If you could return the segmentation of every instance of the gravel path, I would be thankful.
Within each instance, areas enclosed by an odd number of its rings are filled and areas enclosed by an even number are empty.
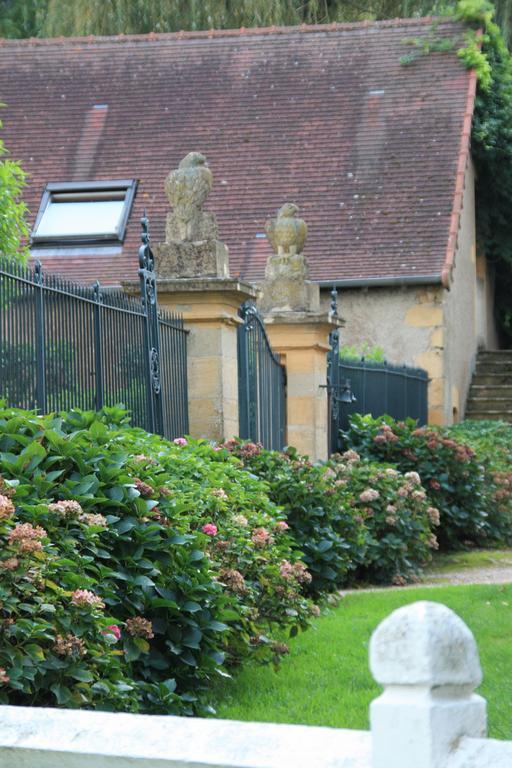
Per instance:
[[[421,582],[400,587],[392,586],[340,590],[339,593],[342,596],[356,592],[373,592],[392,589],[397,590],[411,589],[426,586],[431,586],[438,587],[450,585],[493,584],[505,584],[512,583],[512,567],[501,567],[489,567],[467,568],[456,571],[441,573],[426,573]]]
[[[497,584],[512,583],[512,567],[481,567],[479,568],[468,568],[456,571],[445,573],[427,573],[422,584],[429,585],[451,584],[453,585],[476,584]]]

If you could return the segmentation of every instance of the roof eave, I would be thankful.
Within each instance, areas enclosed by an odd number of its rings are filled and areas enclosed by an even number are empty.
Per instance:
[[[354,278],[345,279],[325,280],[314,281],[322,288],[333,288],[331,287],[348,288],[391,287],[397,287],[413,285],[443,285],[442,274],[415,275],[407,275],[384,277]]]

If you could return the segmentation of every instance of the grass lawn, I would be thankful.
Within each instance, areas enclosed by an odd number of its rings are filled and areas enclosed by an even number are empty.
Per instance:
[[[473,568],[506,568],[512,567],[512,549],[475,549],[475,550],[455,552],[446,554],[435,554],[432,562],[426,570],[427,579],[429,573],[436,574],[449,573],[455,571],[460,571]]]
[[[332,609],[315,621],[313,628],[289,642],[291,653],[286,657],[277,673],[270,667],[251,666],[241,671],[235,680],[220,684],[216,692],[217,716],[221,718],[330,726],[361,729],[368,729],[368,705],[380,692],[368,669],[368,644],[371,633],[380,621],[396,608],[408,603],[426,599],[444,603],[458,613],[474,633],[478,643],[485,681],[479,691],[488,701],[490,735],[496,738],[512,739],[512,721],[510,717],[510,703],[512,696],[512,586],[505,585],[420,588],[359,593],[349,593],[336,609]]]

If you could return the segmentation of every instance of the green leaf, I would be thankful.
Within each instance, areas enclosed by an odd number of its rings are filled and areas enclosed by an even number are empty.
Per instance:
[[[122,534],[127,532],[133,529],[137,524],[137,519],[132,517],[122,519],[118,524],[114,526],[118,533]]]
[[[201,606],[197,603],[193,601],[186,601],[182,606],[182,610],[187,611],[185,612],[193,613],[197,612],[201,610]]]
[[[91,682],[95,679],[90,671],[83,667],[79,667],[75,668],[69,669],[67,674],[72,677],[72,678],[81,682]]]
[[[148,577],[144,575],[138,575],[133,581],[134,584],[140,586],[154,586],[154,582]]]
[[[150,649],[150,645],[147,640],[144,639],[144,638],[136,637],[132,639],[133,644],[142,652],[147,653]]]
[[[31,658],[42,661],[46,658],[43,650],[39,645],[30,643],[23,647],[25,651]]]
[[[222,632],[227,630],[229,629],[228,625],[216,620],[212,620],[207,623],[206,627],[213,630],[218,632]]]

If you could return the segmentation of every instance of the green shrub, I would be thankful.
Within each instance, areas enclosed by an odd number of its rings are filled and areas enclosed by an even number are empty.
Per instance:
[[[365,530],[364,558],[360,559],[355,574],[355,579],[377,583],[392,583],[400,585],[417,578],[421,572],[421,567],[431,559],[431,550],[438,548],[437,537],[432,531],[439,523],[439,511],[430,505],[418,474],[413,471],[403,475],[393,468],[360,460],[359,455],[354,451],[347,451],[344,455],[334,455],[329,463],[335,470],[338,503],[352,510],[355,519],[363,525]]]
[[[350,362],[358,362],[364,360],[379,363],[385,363],[385,353],[383,348],[379,346],[370,346],[366,341],[362,345],[358,346],[343,345],[339,351],[340,358],[345,361]]]
[[[294,551],[288,531],[257,480],[239,470],[239,462],[203,443],[170,442],[121,424],[125,416],[118,409],[106,409],[100,414],[72,412],[61,417],[44,417],[4,407],[0,412],[0,469],[7,487],[15,489],[13,513],[6,493],[0,495],[10,514],[3,515],[0,537],[7,557],[0,561],[0,591],[13,597],[0,608],[0,667],[3,671],[2,700],[6,702],[111,708],[190,714],[201,709],[201,694],[216,674],[224,674],[224,662],[252,655],[275,660],[287,649],[268,635],[273,628],[286,627],[293,633],[306,625],[310,607],[300,590],[310,577]],[[34,529],[38,536],[28,536],[27,552],[21,550],[13,531]]]
[[[362,455],[370,459],[392,463],[402,472],[417,471],[428,494],[431,504],[440,510],[441,522],[438,532],[440,546],[445,549],[471,544],[481,545],[490,540],[502,540],[507,534],[507,526],[498,525],[495,519],[489,517],[485,469],[473,450],[466,443],[455,441],[447,430],[432,428],[418,428],[412,418],[400,423],[386,416],[374,419],[370,416],[353,415],[346,437],[348,444]]]
[[[354,518],[351,509],[340,504],[332,481],[333,471],[324,465],[314,465],[305,457],[300,456],[292,447],[285,452],[269,451],[254,443],[231,440],[224,445],[227,449],[240,458],[247,469],[266,482],[270,499],[282,508],[294,538],[303,554],[303,559],[313,578],[309,588],[313,594],[329,591],[350,581],[358,563],[364,557],[365,543],[363,526]]]
[[[15,704],[38,703],[44,705],[59,704],[66,707],[93,706],[110,709],[138,709],[134,684],[123,673],[122,664],[115,646],[118,629],[114,619],[103,613],[101,601],[95,601],[92,593],[74,593],[59,586],[59,574],[66,563],[51,542],[47,531],[40,526],[17,522],[14,512],[14,486],[0,479],[0,537],[2,541],[2,555],[0,561],[0,602],[2,606],[0,656],[0,702]],[[92,537],[92,528],[84,526],[84,532]]]
[[[449,434],[458,441],[465,442],[475,451],[478,461],[483,465],[485,473],[485,500],[489,523],[497,533],[496,537],[501,540],[508,541],[512,540],[512,425],[506,422],[494,421],[475,421],[467,420],[449,428]]]
[[[357,580],[401,583],[415,576],[430,557],[430,549],[438,545],[430,527],[436,523],[438,511],[429,507],[424,491],[409,478],[403,478],[394,470],[359,460],[359,456],[352,451],[334,458],[327,464],[313,464],[290,447],[283,453],[265,450],[259,445],[232,440],[224,445],[241,459],[248,470],[266,481],[270,498],[282,508],[293,534],[303,553],[304,560],[313,578],[310,588],[313,593],[328,591]]]

